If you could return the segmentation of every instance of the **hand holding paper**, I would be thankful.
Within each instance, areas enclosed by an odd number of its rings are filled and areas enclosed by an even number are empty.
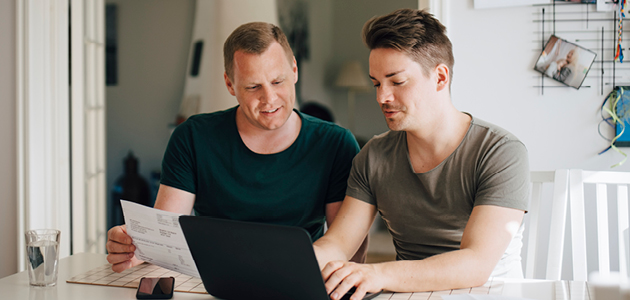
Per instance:
[[[170,270],[197,277],[200,277],[178,221],[180,214],[160,210],[121,199],[121,204],[126,225],[127,234],[132,237],[133,243],[136,247],[135,255],[137,258]]]

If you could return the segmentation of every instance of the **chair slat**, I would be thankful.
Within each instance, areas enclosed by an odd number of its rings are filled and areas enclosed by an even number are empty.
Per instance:
[[[629,221],[628,210],[628,185],[619,185],[617,191],[618,215],[618,222],[619,256],[619,268],[622,278],[628,278],[628,258],[626,250],[626,244],[628,241]]]
[[[542,193],[543,182],[534,182],[532,177],[532,189],[531,200],[528,215],[529,213],[528,219],[529,225],[527,229],[528,230],[527,253],[526,261],[525,276],[527,278],[534,278],[536,255],[536,249],[538,237],[539,214],[540,208],[540,204]],[[533,262],[535,263],[528,263]]]
[[[609,240],[608,209],[607,184],[599,183],[596,186],[596,198],[597,220],[598,249],[599,267],[599,271],[602,276],[610,276]]]
[[[560,280],[562,263],[565,229],[565,223],[567,211],[569,179],[569,170],[556,170],[554,180],[553,199],[551,215],[549,242],[547,261],[546,279]]]
[[[585,217],[584,210],[584,193],[582,177],[582,170],[574,169],[570,171],[570,199],[571,221],[572,252],[573,256],[573,280],[578,281],[587,281],[587,268],[586,245]]]

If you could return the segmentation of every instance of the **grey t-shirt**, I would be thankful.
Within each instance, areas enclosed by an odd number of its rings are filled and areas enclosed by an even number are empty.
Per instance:
[[[355,158],[348,182],[347,195],[366,202],[375,205],[382,216],[393,238],[398,260],[419,260],[438,254],[459,249],[463,232],[474,206],[479,205],[494,205],[527,211],[529,195],[529,165],[526,147],[514,135],[499,127],[472,117],[468,131],[458,148],[434,169],[424,173],[414,173],[409,157],[405,131],[389,131],[370,140]],[[523,278],[520,256],[523,224],[493,271],[492,276]]]

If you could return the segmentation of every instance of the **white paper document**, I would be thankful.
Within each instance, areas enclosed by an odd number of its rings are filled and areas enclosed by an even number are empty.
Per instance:
[[[127,234],[132,237],[133,243],[136,247],[135,256],[139,259],[161,267],[191,276],[200,277],[184,236],[183,232],[179,224],[179,214],[161,210],[120,199],[125,221]]]

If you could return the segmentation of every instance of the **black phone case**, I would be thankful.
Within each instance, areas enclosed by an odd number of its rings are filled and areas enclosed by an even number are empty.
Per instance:
[[[163,277],[159,279],[166,278],[171,278],[172,280],[171,293],[169,294],[150,294],[140,293],[140,285],[141,283],[146,277],[141,278],[136,294],[136,298],[139,299],[170,299],[173,297],[174,289],[174,285],[175,281],[174,277],[170,276],[172,277]]]

